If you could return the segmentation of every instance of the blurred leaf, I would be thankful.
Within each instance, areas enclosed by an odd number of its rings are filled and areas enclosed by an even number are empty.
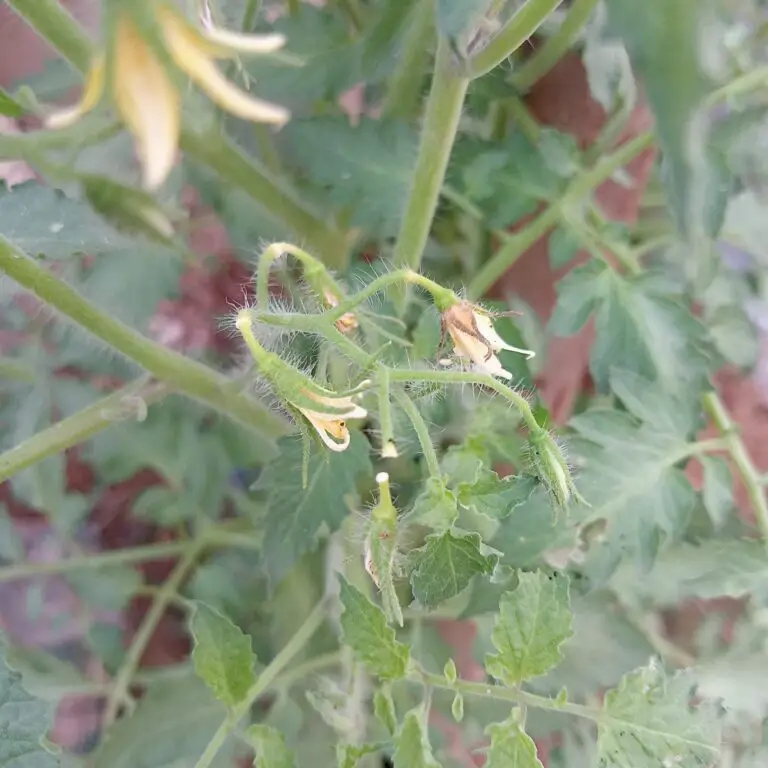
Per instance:
[[[374,694],[374,714],[386,729],[390,735],[394,735],[397,727],[397,721],[395,707],[391,692],[389,686],[381,685],[376,690]]]
[[[23,542],[11,518],[8,513],[5,504],[0,501],[0,558],[7,561],[15,562],[24,559],[26,552]]]
[[[433,534],[427,537],[425,546],[409,554],[409,577],[414,596],[423,606],[430,609],[458,594],[466,588],[473,576],[480,574],[487,575],[493,572],[497,559],[496,555],[482,555],[481,550],[481,539],[479,534],[457,535],[449,530],[439,534]]]
[[[490,470],[484,470],[480,477],[473,483],[458,483],[458,499],[460,504],[492,519],[502,519],[508,516],[517,508],[528,501],[537,485],[536,479],[529,475],[509,476],[502,478]]]
[[[711,19],[712,3],[707,0],[652,0],[639,4],[633,0],[610,0],[607,4],[611,26],[622,36],[635,69],[642,78],[644,89],[655,117],[655,128],[663,152],[669,200],[683,232],[689,233],[692,224],[697,227],[710,227],[709,214],[717,192],[717,181],[705,158],[707,149],[700,129],[695,124],[697,113],[710,87],[702,67],[702,42],[705,27]]]
[[[0,87],[0,115],[12,118],[20,117],[24,112],[23,107],[4,89]]]
[[[190,629],[195,641],[192,653],[192,659],[197,675],[206,682],[218,699],[229,707],[233,707],[242,702],[255,680],[254,666],[256,659],[252,650],[250,637],[223,615],[202,603],[197,602],[190,623]]]
[[[548,239],[548,247],[549,261],[550,265],[553,270],[558,270],[570,263],[576,256],[582,247],[582,243],[577,233],[570,227],[560,226],[551,233]]]
[[[0,740],[0,765],[10,768],[55,768],[60,760],[42,746],[42,742],[52,724],[54,706],[30,695],[21,684],[21,674],[6,667],[5,651],[0,647],[0,732],[3,736]]]
[[[416,156],[417,136],[410,126],[401,122],[363,118],[358,125],[352,127],[346,117],[318,117],[291,121],[284,130],[290,142],[292,157],[313,185],[324,189],[333,205],[352,210],[352,223],[363,228],[370,233],[386,236],[396,234],[410,183]]]
[[[520,713],[517,709],[512,716],[503,722],[490,724],[485,730],[486,734],[490,736],[491,741],[485,768],[544,768],[537,756],[536,746],[533,740],[525,731],[520,721]]]
[[[344,744],[341,743],[337,745],[337,762],[338,768],[357,768],[361,760],[367,756],[379,753],[382,745],[376,744],[364,744],[360,745]]]
[[[140,588],[143,582],[141,575],[136,568],[128,566],[114,566],[109,568],[99,570],[97,579],[88,569],[66,573],[65,579],[72,587],[81,599],[91,608],[118,612],[127,607],[128,603]]]
[[[395,631],[387,625],[386,618],[382,610],[376,606],[359,590],[340,577],[341,592],[340,597],[344,610],[341,616],[341,624],[345,643],[351,647],[357,656],[369,669],[375,675],[383,680],[397,680],[405,676],[410,657],[409,648],[395,639]]]
[[[140,701],[132,716],[119,719],[109,730],[105,740],[92,758],[91,768],[175,768],[186,763],[194,764],[203,752],[227,714],[224,706],[216,700],[203,682],[194,676],[176,680],[168,680],[151,685]],[[221,762],[215,765],[228,766],[235,740],[229,740],[219,754]]]
[[[362,475],[370,475],[372,471],[369,455],[370,449],[366,440],[361,434],[354,432],[349,450],[338,453],[314,450],[309,460],[306,488],[301,487],[303,452],[301,441],[295,438],[287,438],[280,441],[281,456],[266,467],[257,487],[268,491],[268,505],[264,521],[264,552],[267,571],[273,585],[279,582],[299,556],[313,547],[316,535],[324,524],[332,531],[336,530],[347,516],[356,496],[356,479]]]
[[[559,574],[548,575],[541,571],[520,573],[518,587],[503,597],[492,634],[492,641],[499,654],[486,655],[486,668],[488,673],[510,686],[515,686],[526,680],[545,674],[562,659],[561,644],[572,635],[568,577]]]
[[[703,661],[690,670],[691,679],[696,683],[696,693],[707,699],[720,702],[731,713],[746,713],[757,721],[762,721],[768,713],[768,690],[763,683],[768,673],[768,658],[764,651],[747,653],[740,649],[727,651],[723,657]]]
[[[88,687],[88,683],[81,672],[72,664],[40,649],[17,646],[7,646],[5,650],[5,662],[10,669],[20,674],[24,689],[34,697],[57,704],[66,695]]]
[[[393,759],[394,768],[440,768],[439,763],[434,759],[428,737],[423,707],[417,707],[406,713],[399,732],[395,738],[396,747]]]
[[[492,0],[437,0],[436,12],[438,29],[441,34],[452,39],[458,38],[481,20],[491,5]]]
[[[723,458],[715,456],[700,456],[699,460],[703,468],[703,478],[702,497],[705,508],[714,526],[718,528],[724,524],[734,510],[735,506],[733,491],[733,480],[729,466]]]
[[[603,264],[594,261],[572,271],[558,283],[558,302],[550,323],[550,330],[555,336],[567,337],[576,334],[594,312],[596,337],[590,356],[590,371],[600,391],[606,392],[611,368],[620,368],[660,382],[665,392],[690,394],[691,388],[703,388],[712,364],[705,342],[704,328],[675,294],[669,291],[669,280],[658,274],[648,273],[635,277],[624,277]]]
[[[652,665],[625,676],[619,687],[606,693],[603,708],[603,715],[598,722],[598,751],[599,765],[620,768],[656,768],[660,765],[673,764],[679,768],[696,768],[713,763],[719,755],[720,729],[715,718],[704,705],[694,710],[691,705],[692,680],[682,673],[668,679],[661,668]]]
[[[455,521],[458,516],[458,510],[456,494],[447,488],[441,480],[431,476],[424,482],[424,488],[415,501],[411,514],[414,520],[434,528],[442,530],[449,528]]]
[[[14,187],[11,192],[0,186],[0,230],[5,238],[33,257],[41,255],[49,259],[65,259],[75,254],[96,254],[127,246],[130,242],[106,223],[86,203],[67,197],[34,181],[31,181]]]
[[[271,726],[260,724],[250,725],[246,732],[247,741],[254,747],[256,754],[253,764],[254,768],[294,768],[296,763],[293,753],[286,745],[284,735]]]

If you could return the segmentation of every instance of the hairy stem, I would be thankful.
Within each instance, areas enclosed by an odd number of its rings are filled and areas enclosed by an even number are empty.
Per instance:
[[[227,415],[235,421],[267,436],[277,436],[287,432],[287,425],[254,400],[236,391],[231,380],[206,366],[152,341],[123,323],[97,308],[73,288],[60,280],[9,242],[0,236],[0,271],[5,273],[24,288],[90,333],[144,368],[161,381],[182,393],[206,404]]]
[[[432,477],[439,478],[441,475],[439,461],[429,433],[427,425],[413,401],[403,392],[396,389],[393,394],[398,403],[410,420],[419,441],[427,466],[429,473]]]
[[[487,46],[472,58],[469,69],[473,79],[488,73],[505,60],[530,38],[552,12],[560,4],[561,0],[530,0],[511,18],[500,32],[489,42]]]
[[[703,397],[703,405],[704,409],[727,443],[728,449],[735,466],[745,485],[755,513],[757,525],[764,541],[768,547],[768,503],[765,489],[761,484],[761,476],[751,459],[738,432],[738,428],[731,418],[727,410],[716,392],[708,392]]]
[[[0,483],[35,463],[85,441],[101,430],[119,421],[141,415],[148,405],[161,399],[167,392],[167,388],[162,385],[148,383],[145,376],[101,399],[91,405],[37,433],[0,455]]]
[[[255,701],[267,690],[272,687],[282,671],[303,648],[323,622],[326,616],[326,600],[321,600],[292,637],[261,673],[256,681],[250,688],[242,702],[235,707],[215,732],[203,754],[195,764],[195,768],[209,768],[213,763],[219,751],[232,731],[236,728],[241,719],[247,714]]]
[[[121,702],[125,700],[132,681],[138,669],[142,657],[169,603],[178,592],[187,576],[207,544],[206,539],[203,537],[191,545],[187,544],[187,550],[177,564],[171,574],[161,587],[133,639],[122,665],[115,678],[114,685],[106,702],[103,721],[105,728],[109,727],[116,718]]]
[[[593,12],[598,0],[574,0],[565,18],[557,31],[542,44],[522,65],[511,77],[511,82],[520,91],[525,92],[554,67],[567,51],[569,51],[574,40]]]
[[[393,255],[395,265],[418,269],[426,245],[458,126],[465,95],[470,81],[462,76],[453,60],[448,41],[440,38],[437,50],[434,75],[427,104],[414,173]]]

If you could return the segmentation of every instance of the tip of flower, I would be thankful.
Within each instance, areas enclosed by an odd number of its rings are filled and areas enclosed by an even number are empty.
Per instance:
[[[240,310],[237,314],[235,322],[235,326],[237,330],[242,332],[245,329],[250,328],[251,324],[250,316],[248,310]]]
[[[389,481],[389,474],[386,472],[379,472],[375,478],[376,482],[380,485]]]

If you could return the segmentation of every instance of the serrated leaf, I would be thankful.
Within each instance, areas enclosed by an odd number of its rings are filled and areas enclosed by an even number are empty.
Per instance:
[[[479,534],[457,535],[450,531],[439,534],[433,534],[427,537],[425,546],[413,552],[409,558],[410,572],[409,576],[414,596],[423,606],[431,609],[463,591],[476,574],[488,575],[493,572],[498,558],[494,555],[483,555],[480,550],[482,542]]]
[[[538,757],[535,743],[532,738],[526,733],[521,724],[519,715],[516,713],[503,722],[490,724],[484,732],[491,737],[491,741],[487,756],[485,768],[544,768]]]
[[[424,489],[415,500],[411,515],[413,519],[424,525],[439,529],[447,529],[453,524],[458,516],[458,501],[455,493],[447,488],[440,478],[431,477],[426,480]]]
[[[620,768],[656,768],[661,765],[673,765],[677,768],[699,768],[711,765],[719,755],[720,729],[716,719],[706,706],[692,709],[691,678],[682,673],[668,679],[657,665],[651,665],[624,677],[619,687],[607,693],[604,700],[603,714],[598,723],[598,765]]]
[[[425,722],[425,714],[422,707],[417,707],[407,712],[395,740],[396,747],[393,759],[394,768],[440,768],[440,765],[434,758],[428,738]]]
[[[36,182],[31,181],[14,187],[11,192],[0,187],[0,230],[7,239],[31,256],[42,255],[49,259],[65,259],[74,254],[96,254],[129,245],[130,241],[107,224],[86,203],[65,196]]]
[[[702,497],[705,508],[713,524],[717,528],[722,526],[735,508],[733,490],[733,480],[729,466],[724,459],[714,456],[701,456],[699,460],[703,468],[703,476]]]
[[[387,624],[385,614],[362,593],[340,576],[340,597],[344,610],[340,619],[344,637],[344,642],[352,648],[358,658],[376,675],[383,680],[396,680],[404,677],[410,658],[410,652],[408,647],[396,640],[395,631]]]
[[[486,655],[486,668],[489,673],[509,686],[517,686],[522,682],[544,674],[554,667],[562,658],[561,644],[572,635],[568,577],[560,574],[548,575],[541,571],[520,574],[517,588],[503,597],[500,603],[500,609],[491,636],[492,642],[499,654]]]
[[[285,738],[281,732],[270,726],[262,724],[254,724],[247,729],[245,734],[248,741],[254,748],[256,754],[253,764],[254,768],[295,768],[296,763],[293,752],[286,745]]]
[[[0,646],[0,734],[0,765],[6,768],[55,768],[59,763],[59,759],[42,747],[42,742],[52,724],[54,706],[29,694],[21,684],[21,674],[6,667],[5,650]]]
[[[607,393],[611,368],[619,368],[660,382],[665,392],[686,394],[704,387],[712,364],[712,350],[707,347],[704,328],[674,293],[669,291],[668,280],[650,272],[634,277],[624,277],[603,264],[591,262],[571,271],[558,285],[558,302],[550,322],[550,330],[554,335],[566,337],[577,333],[594,312],[596,336],[590,357],[590,371],[599,390]]]
[[[176,768],[186,762],[192,765],[199,758],[226,715],[225,707],[216,700],[204,683],[192,675],[181,679],[170,679],[150,686],[131,716],[119,719],[110,729],[105,740],[92,758],[92,768]],[[234,743],[232,738],[219,753],[224,765]]]
[[[607,4],[611,26],[623,38],[634,67],[640,76],[655,119],[655,127],[665,160],[668,196],[683,232],[691,232],[692,216],[696,227],[706,227],[710,235],[717,234],[706,219],[716,194],[714,173],[705,159],[707,149],[695,124],[697,113],[710,87],[702,67],[702,39],[706,25],[711,22],[712,4],[707,0],[652,0],[639,4],[631,0],[610,0]]]
[[[362,119],[358,125],[352,127],[346,117],[316,117],[291,121],[284,130],[291,145],[292,155],[312,183],[325,191],[333,205],[352,210],[352,222],[371,233],[385,236],[396,234],[410,183],[417,149],[417,136],[411,127],[398,121]]]
[[[298,557],[313,547],[317,533],[324,525],[334,532],[347,516],[356,495],[356,479],[362,475],[370,475],[372,471],[369,454],[370,448],[365,438],[358,433],[353,433],[350,448],[342,453],[313,451],[309,461],[306,488],[301,487],[303,452],[301,440],[289,438],[280,441],[281,456],[266,468],[258,485],[268,491],[267,510],[263,520],[266,568],[273,585],[278,583],[289,570]]]
[[[204,680],[219,700],[230,707],[234,707],[245,699],[249,689],[255,681],[254,666],[256,660],[252,650],[250,637],[223,615],[203,603],[197,602],[190,623],[190,629],[195,641],[192,657],[195,670],[199,677]]]
[[[509,476],[502,478],[490,470],[485,470],[474,483],[460,483],[457,488],[459,504],[487,517],[499,520],[508,516],[518,507],[527,502],[538,484],[535,478],[529,475]]]

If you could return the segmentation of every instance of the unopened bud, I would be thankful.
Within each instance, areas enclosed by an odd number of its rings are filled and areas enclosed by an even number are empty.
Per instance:
[[[545,486],[556,506],[560,508],[566,507],[571,498],[575,497],[578,501],[583,501],[575,487],[568,466],[560,449],[551,435],[543,429],[538,433],[530,436],[530,457],[535,472],[539,479]]]
[[[360,325],[356,315],[352,312],[346,312],[340,318],[335,321],[336,329],[345,334],[352,332]],[[334,291],[326,287],[323,291],[323,296],[325,303],[328,308],[334,308],[338,306],[341,299]]]

